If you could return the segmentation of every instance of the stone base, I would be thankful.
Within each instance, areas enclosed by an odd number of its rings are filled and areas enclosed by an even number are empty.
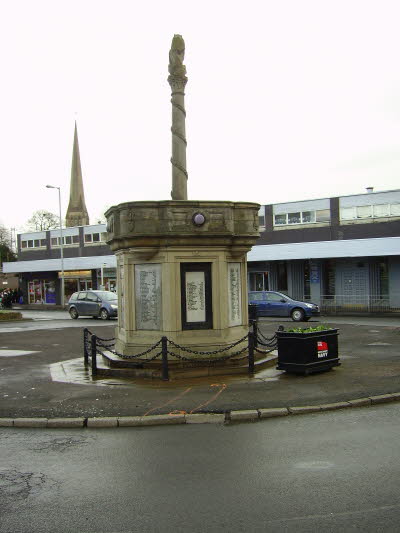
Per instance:
[[[248,374],[248,359],[242,359],[210,362],[206,363],[195,361],[175,361],[168,359],[169,379],[180,379],[224,375],[243,375]],[[131,377],[154,379],[162,379],[162,374],[161,363],[160,359],[149,362],[142,360],[125,360],[120,358],[109,352],[105,352],[103,356],[98,356],[97,361],[97,373],[99,376],[120,377],[118,378]],[[255,360],[255,374],[263,369],[275,367],[277,359],[277,352],[274,351],[267,355],[259,355]]]

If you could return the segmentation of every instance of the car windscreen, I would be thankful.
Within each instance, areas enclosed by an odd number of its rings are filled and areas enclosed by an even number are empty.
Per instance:
[[[98,291],[100,292],[96,292],[97,296],[103,300],[104,301],[110,301],[117,300],[117,294],[112,292],[108,292],[104,291],[105,292]]]

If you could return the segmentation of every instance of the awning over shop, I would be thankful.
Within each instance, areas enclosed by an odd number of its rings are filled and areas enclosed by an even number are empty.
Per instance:
[[[44,272],[53,271],[61,271],[61,258],[56,259],[36,260],[25,261],[7,262],[3,263],[3,269],[4,273]],[[70,258],[64,258],[64,271],[82,270],[106,268],[116,268],[116,255],[110,255],[108,256],[78,257]]]
[[[263,261],[286,260],[327,258],[361,257],[376,256],[387,256],[400,255],[400,237],[388,237],[386,238],[358,239],[295,243],[264,245],[254,246],[247,256],[247,261]]]

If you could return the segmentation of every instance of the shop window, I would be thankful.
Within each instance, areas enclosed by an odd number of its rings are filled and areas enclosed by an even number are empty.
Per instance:
[[[34,242],[35,241],[31,240],[26,241],[28,242],[28,248],[33,248],[34,246]]]
[[[277,290],[280,291],[287,291],[288,289],[287,270],[287,266],[285,261],[281,261],[279,262],[278,263],[277,275],[278,286]]]
[[[395,203],[397,204],[391,204],[390,206],[390,210],[391,216],[400,216],[400,203]]]
[[[45,239],[41,239],[40,242],[40,246],[42,247],[46,247],[47,245],[47,240]]]
[[[278,214],[280,215],[275,215],[274,220],[274,224],[277,225],[286,225],[287,223],[287,215],[285,214]]]
[[[302,220],[302,223],[311,223],[315,222],[315,211],[304,211],[306,212],[302,212],[301,216]]]
[[[91,243],[92,241],[92,234],[85,234],[84,238],[84,242],[87,243]]]
[[[304,261],[304,299],[309,300],[311,296],[310,285],[310,263],[308,260]]]
[[[372,205],[367,205],[369,206],[359,206],[356,208],[357,214],[357,218],[368,218],[372,217]]]
[[[52,247],[57,246],[59,246],[60,242],[59,243],[59,238],[57,237],[52,237],[51,240],[51,245]]]
[[[335,297],[335,271],[336,265],[334,260],[328,259],[323,264],[322,273],[324,296],[329,299]]]
[[[295,212],[293,213],[288,213],[288,224],[300,224],[301,222],[301,213],[299,212]]]
[[[250,272],[249,275],[249,290],[252,291],[262,291],[269,290],[269,279],[268,281],[269,273],[267,272]]]
[[[93,233],[93,242],[100,242],[100,234],[98,233]]]
[[[379,263],[379,294],[380,298],[388,298],[389,292],[389,282],[388,267],[388,263],[387,258],[382,258],[380,262]]]
[[[79,235],[73,235],[72,238],[72,243],[75,244],[79,244]]]
[[[355,207],[345,207],[340,209],[340,218],[343,220],[348,220],[355,219],[356,217],[356,211]]]
[[[330,211],[329,209],[325,209],[323,210],[317,210],[315,213],[315,220],[317,223],[320,222],[330,222]]]
[[[22,249],[26,249],[27,247],[27,241],[21,241],[21,247]]]
[[[380,204],[378,205],[374,205],[373,208],[373,213],[374,217],[386,217],[390,215],[390,208],[389,204]]]
[[[320,210],[316,211],[314,210],[298,212],[294,212],[286,214],[278,214],[274,215],[274,226],[301,224],[312,224],[318,222],[330,222],[330,210],[328,209],[326,210]]]
[[[34,247],[40,247],[40,240],[38,239],[39,240],[34,240]]]

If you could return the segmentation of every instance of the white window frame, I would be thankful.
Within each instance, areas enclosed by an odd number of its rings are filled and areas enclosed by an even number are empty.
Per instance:
[[[309,210],[299,211],[294,211],[290,213],[275,213],[274,216],[274,227],[281,227],[286,225],[290,226],[299,225],[304,225],[315,224],[316,222],[316,211],[318,210],[312,209],[307,209]],[[289,214],[300,213],[300,222],[289,222]],[[311,213],[311,215],[315,219],[311,221],[304,221],[303,218],[303,213]],[[276,223],[276,218],[277,216],[281,217],[285,216],[285,223]]]

